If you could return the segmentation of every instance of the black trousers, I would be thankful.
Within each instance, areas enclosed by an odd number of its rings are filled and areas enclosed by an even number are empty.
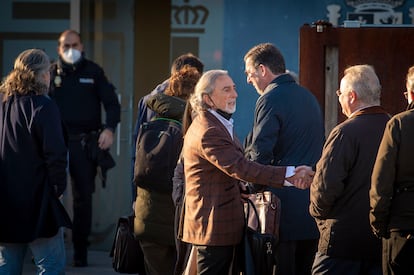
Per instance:
[[[86,260],[87,254],[87,248],[89,244],[88,239],[91,231],[92,217],[92,195],[94,191],[95,183],[95,178],[97,171],[96,163],[89,158],[83,147],[80,139],[78,140],[69,140],[69,171],[71,179],[73,199],[73,219],[72,240],[74,248],[75,259]]]
[[[329,256],[323,254],[317,251],[312,269],[312,275],[324,275],[328,274],[341,275],[382,275],[381,265],[380,261],[374,262],[376,261],[362,260],[364,259],[359,260],[342,258],[336,258]]]
[[[414,268],[414,262],[413,258],[414,252],[414,230],[412,233],[408,232],[390,232],[390,238],[386,239],[384,238],[382,239],[383,249],[383,275],[398,275],[413,274]]]
[[[278,265],[277,270],[277,274],[290,275],[311,275],[311,270],[318,244],[318,239],[312,239],[310,240],[298,240],[292,241],[280,242],[277,251],[277,259]]]
[[[174,274],[177,275],[181,275],[185,269],[187,265],[192,246],[191,244],[183,242],[179,239],[178,234],[179,229],[180,219],[182,208],[183,207],[181,204],[177,204],[175,208],[174,227],[174,236],[176,236],[175,241],[176,251],[177,255],[177,259],[175,265]]]
[[[197,250],[197,275],[228,275],[231,267],[235,246],[206,246],[194,245]]]
[[[157,244],[157,243],[141,240],[140,239],[140,243],[144,256],[146,274],[151,275],[174,275],[174,267],[176,256],[175,246],[173,245]]]

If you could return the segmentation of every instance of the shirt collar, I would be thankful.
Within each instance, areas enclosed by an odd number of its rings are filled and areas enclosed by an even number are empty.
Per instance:
[[[214,115],[225,127],[229,133],[233,140],[233,122],[234,122],[233,118],[231,118],[228,120],[227,120],[219,114],[214,110],[212,109],[208,109],[208,111]]]

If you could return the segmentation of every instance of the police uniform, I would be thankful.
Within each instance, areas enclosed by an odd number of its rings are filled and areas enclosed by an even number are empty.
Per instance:
[[[73,222],[72,239],[74,250],[74,264],[80,266],[87,266],[87,257],[88,237],[91,231],[92,213],[92,194],[95,188],[94,184],[97,171],[97,161],[89,156],[94,148],[88,145],[88,140],[97,140],[100,130],[107,128],[113,132],[120,121],[120,105],[113,85],[108,81],[102,68],[98,65],[82,56],[78,62],[71,64],[66,63],[59,57],[58,61],[51,67],[51,88],[50,95],[56,101],[69,134],[69,170],[72,182],[73,204]],[[102,124],[102,104],[106,113],[105,124]]]

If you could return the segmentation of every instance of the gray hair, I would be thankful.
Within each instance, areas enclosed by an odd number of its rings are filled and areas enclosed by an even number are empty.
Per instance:
[[[347,81],[347,89],[354,90],[357,95],[359,100],[366,104],[380,105],[381,89],[381,85],[378,77],[375,72],[374,68],[370,65],[365,64],[363,65],[358,65],[352,66],[348,68],[344,71],[344,77]]]
[[[42,74],[50,70],[50,60],[47,54],[43,51],[39,49],[28,49],[19,54],[14,63],[14,68],[4,80],[0,87],[0,92],[5,94],[4,100],[7,100],[8,97],[14,94],[27,95],[25,94],[33,93],[38,95],[47,93],[49,88],[49,83],[44,83],[42,76]]]
[[[220,70],[216,69],[217,70],[210,70],[204,73],[199,80],[196,85],[195,90],[190,99],[190,103],[193,109],[198,112],[203,110],[207,110],[211,107],[203,101],[203,95],[211,95],[215,89],[216,83],[217,78],[224,76],[228,76],[228,71],[224,70]]]

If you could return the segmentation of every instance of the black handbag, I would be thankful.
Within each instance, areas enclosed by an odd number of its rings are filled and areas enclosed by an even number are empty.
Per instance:
[[[245,259],[244,274],[249,275],[271,275],[276,273],[276,252],[278,241],[277,236],[267,233],[262,233],[260,222],[256,223],[258,224],[257,229],[253,229],[247,225],[248,223],[247,217],[249,217],[250,211],[254,212],[257,219],[259,220],[259,216],[254,204],[250,199],[248,199],[245,207],[245,211],[246,222],[244,238],[244,255]]]
[[[118,222],[115,236],[110,254],[110,257],[112,257],[112,265],[114,270],[119,273],[137,274],[138,273],[141,275],[145,275],[144,257],[139,241],[135,237],[133,232],[134,216],[133,215],[129,216],[123,216],[119,218]]]

